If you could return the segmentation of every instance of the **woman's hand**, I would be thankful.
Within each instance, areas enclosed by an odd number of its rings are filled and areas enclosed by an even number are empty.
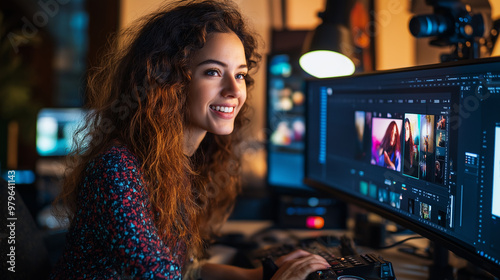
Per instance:
[[[274,275],[271,280],[304,280],[309,274],[319,270],[323,270],[329,268],[330,266],[326,260],[322,257],[310,253],[302,250],[298,250],[286,255],[281,257],[276,260],[275,263],[279,268]]]

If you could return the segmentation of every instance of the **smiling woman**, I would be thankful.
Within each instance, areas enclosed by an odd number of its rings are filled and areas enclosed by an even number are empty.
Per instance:
[[[232,32],[226,33],[214,33],[210,34],[204,47],[196,53],[191,64],[192,81],[189,86],[187,104],[188,122],[185,128],[186,154],[192,155],[207,132],[219,135],[227,135],[233,131],[234,121],[245,102],[247,93],[245,79],[248,71],[243,44],[236,34]]]
[[[91,278],[108,279],[132,278],[151,279],[208,279],[262,279],[262,269],[247,269],[206,263],[196,260],[204,255],[204,249],[219,227],[228,217],[239,189],[240,157],[236,151],[243,138],[243,130],[247,123],[247,88],[254,83],[249,73],[259,61],[256,37],[247,27],[235,5],[229,1],[208,1],[178,1],[143,19],[127,32],[122,49],[112,49],[101,67],[96,69],[88,85],[89,114],[85,125],[75,139],[80,139],[72,158],[59,199],[71,221],[65,251],[51,277],[55,279]],[[299,251],[278,259],[276,263],[280,268],[273,279],[304,279],[309,273],[329,266],[322,257]]]

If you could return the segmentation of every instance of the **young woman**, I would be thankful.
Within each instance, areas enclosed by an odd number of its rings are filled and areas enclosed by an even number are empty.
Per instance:
[[[395,121],[392,121],[388,126],[385,133],[380,145],[378,153],[379,157],[378,165],[388,168],[393,170],[400,171],[400,149],[400,137],[398,127]]]
[[[161,11],[143,19],[140,25],[129,32],[120,51],[113,51],[90,81],[88,89],[90,113],[86,125],[83,138],[73,156],[73,162],[60,196],[71,221],[64,254],[51,276],[58,279],[88,278],[107,279],[180,279],[182,275],[187,279],[262,279],[262,269],[242,269],[236,267],[198,262],[207,241],[227,218],[237,194],[240,162],[236,149],[242,138],[242,130],[247,123],[247,88],[254,82],[248,73],[259,61],[255,36],[250,32],[237,9],[229,1],[183,1],[164,7]],[[279,269],[272,279],[304,279],[310,273],[330,266],[323,258],[300,250],[276,260]]]
[[[414,177],[418,177],[418,163],[416,153],[417,151],[412,133],[412,129],[410,121],[408,118],[405,118],[404,124],[405,132],[404,130],[405,138],[404,155],[403,168],[404,174],[406,174]]]

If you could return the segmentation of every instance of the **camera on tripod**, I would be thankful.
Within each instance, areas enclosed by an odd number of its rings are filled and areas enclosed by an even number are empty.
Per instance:
[[[426,4],[433,7],[434,13],[427,15],[419,15],[415,16],[410,20],[409,27],[410,31],[415,38],[428,37],[436,37],[430,41],[431,45],[444,47],[445,46],[454,46],[454,51],[450,54],[445,54],[441,56],[441,61],[449,61],[463,59],[471,59],[480,57],[480,46],[485,45],[487,40],[484,38],[490,33],[491,27],[491,20],[490,16],[483,13],[474,13],[470,4],[466,4],[459,0],[426,0]]]

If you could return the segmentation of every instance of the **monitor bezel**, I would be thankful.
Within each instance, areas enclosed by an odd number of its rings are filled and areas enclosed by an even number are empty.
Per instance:
[[[308,177],[308,165],[307,165],[309,154],[309,135],[306,129],[305,144],[305,162],[304,183],[321,193],[333,196],[347,203],[356,205],[390,220],[429,239],[442,245],[451,251],[495,276],[500,278],[500,266],[486,259],[481,257],[475,252],[470,250],[457,239],[453,240],[455,238],[441,235],[430,227],[425,227],[416,223],[412,223],[404,216],[396,212],[392,212],[377,205],[340,189],[334,189],[334,185],[330,186]],[[311,87],[311,83],[317,82],[322,83],[330,81],[340,80],[355,79],[359,77],[369,76],[384,75],[394,73],[408,72],[426,70],[432,70],[452,67],[465,65],[482,64],[500,62],[500,57],[489,57],[463,61],[457,61],[435,64],[423,65],[397,69],[393,69],[361,73],[345,77],[339,77],[324,79],[307,79],[306,91],[308,96]],[[308,106],[306,106],[306,126],[308,123]]]

